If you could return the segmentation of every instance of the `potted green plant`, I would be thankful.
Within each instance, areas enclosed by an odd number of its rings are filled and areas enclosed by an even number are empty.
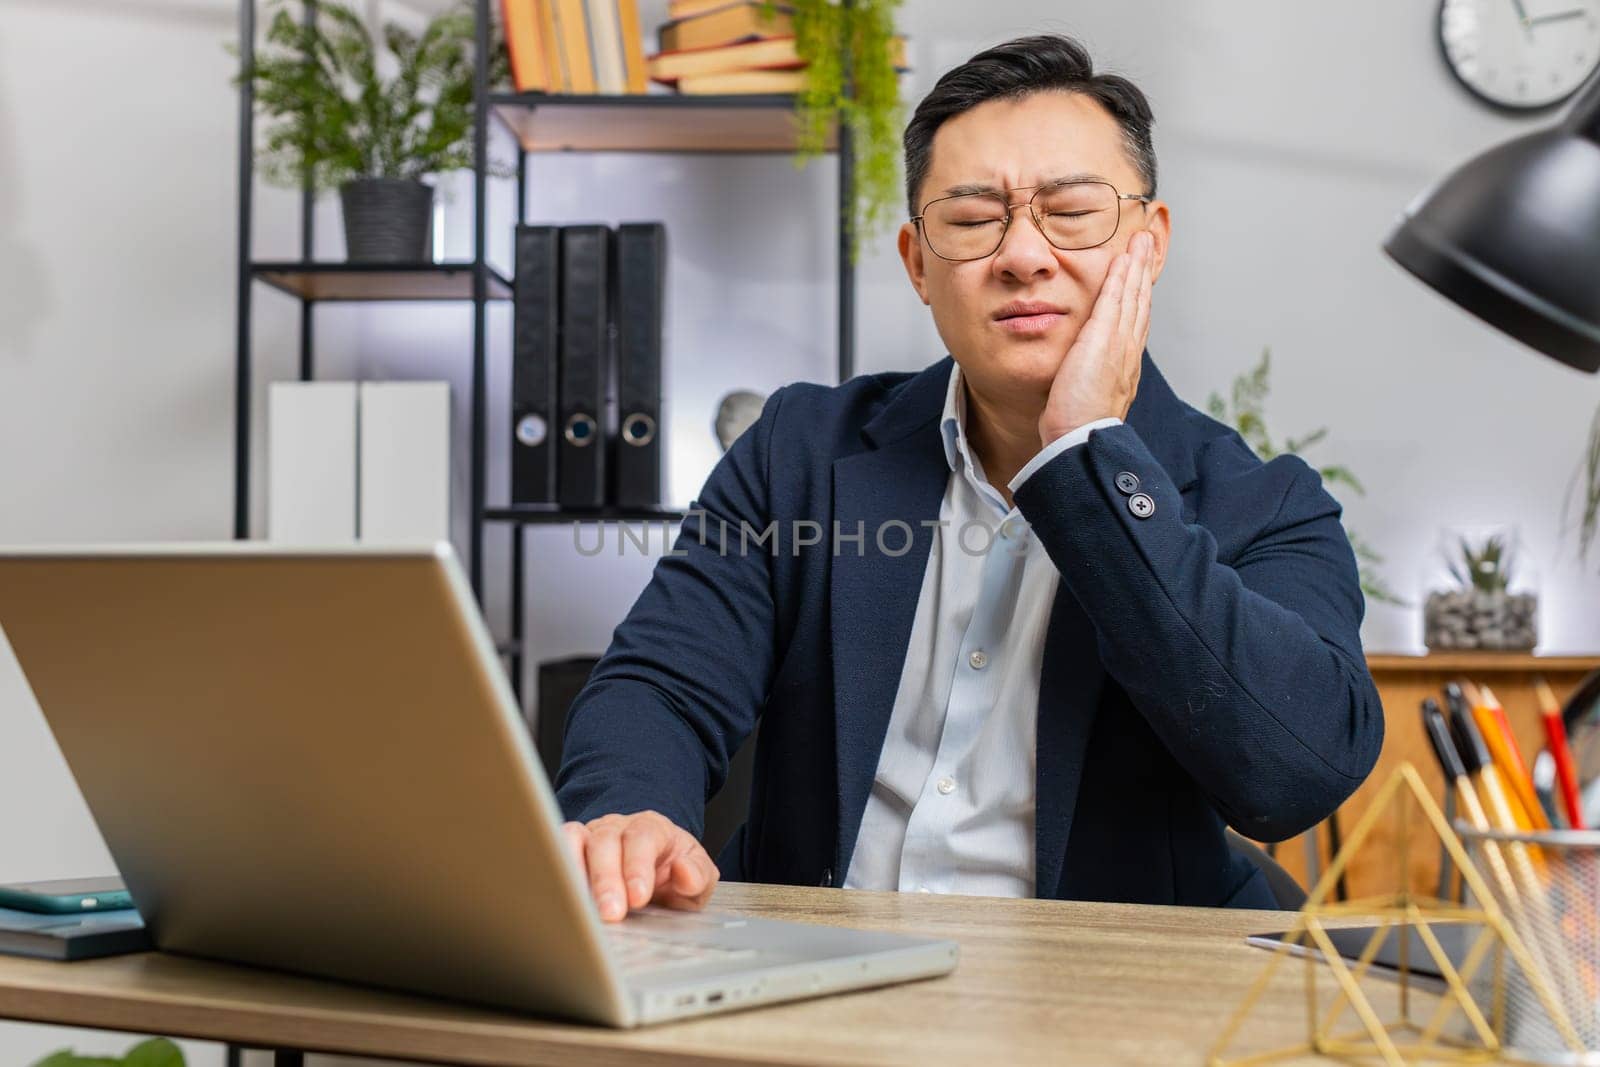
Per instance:
[[[1265,425],[1264,404],[1270,389],[1270,348],[1265,348],[1258,364],[1252,369],[1236,377],[1232,384],[1230,403],[1214,392],[1208,399],[1208,411],[1213,417],[1234,427],[1249,446],[1264,461],[1286,453],[1298,454],[1327,437],[1327,428],[1320,428],[1299,439],[1289,438],[1281,447],[1275,444]],[[1403,606],[1407,603],[1394,593],[1376,569],[1384,558],[1354,532],[1347,529],[1346,534],[1358,562],[1362,592],[1369,600]],[[1316,468],[1327,486],[1343,484],[1359,495],[1365,495],[1364,485],[1346,466],[1326,465]]]
[[[1531,592],[1510,592],[1515,577],[1516,539],[1512,532],[1498,530],[1476,538],[1447,531],[1442,553],[1447,571],[1457,588],[1429,593],[1424,606],[1424,644],[1431,650],[1530,650],[1537,644],[1537,596]]]
[[[387,262],[426,260],[434,191],[425,177],[472,166],[475,14],[461,4],[436,16],[417,34],[391,22],[382,27],[382,50],[363,19],[337,2],[320,5],[311,23],[291,13],[292,0],[276,0],[263,45],[239,79],[252,83],[257,107],[268,120],[258,158],[263,176],[271,183],[297,188],[309,183],[316,191],[338,190],[342,201],[348,254],[351,260]],[[491,48],[490,83],[505,77],[505,49]],[[384,51],[392,58],[393,75],[383,75]]]
[[[157,1038],[140,1042],[131,1048],[121,1057],[80,1055],[73,1051],[67,1050],[58,1051],[35,1063],[33,1067],[184,1067],[185,1061],[181,1050],[169,1039]]]
[[[851,210],[851,249],[853,257],[862,236],[870,236],[893,218],[900,208],[900,140],[904,116],[892,46],[895,33],[894,12],[902,0],[783,0],[793,11],[796,50],[806,65],[806,85],[795,101],[799,129],[798,160],[801,164],[821,153],[835,121],[851,130],[855,161],[852,186],[847,192]],[[764,9],[770,14],[775,8],[774,0],[764,0]]]

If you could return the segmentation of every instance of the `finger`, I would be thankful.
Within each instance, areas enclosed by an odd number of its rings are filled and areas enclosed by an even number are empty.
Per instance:
[[[1148,260],[1144,241],[1137,237],[1130,244],[1130,260],[1122,298],[1119,305],[1118,336],[1123,342],[1124,353],[1133,336],[1138,310],[1138,296],[1142,289],[1144,273]]]
[[[628,904],[632,908],[642,907],[650,901],[656,887],[658,858],[671,845],[668,833],[661,824],[653,820],[639,818],[632,820],[622,834],[622,876]]]
[[[586,864],[585,853],[588,834],[584,824],[576,822],[567,822],[562,826],[564,840],[579,872],[586,872]]]
[[[1151,254],[1147,259],[1137,299],[1137,311],[1133,334],[1136,347],[1135,359],[1142,354],[1147,345],[1153,294],[1154,266],[1153,241]]]
[[[709,899],[720,878],[720,873],[715,863],[703,849],[696,849],[680,863],[680,867],[687,865],[693,868],[696,877],[684,882],[683,887],[686,891],[690,891],[690,886],[697,883],[699,887],[697,891],[692,891],[691,895],[703,905]]]
[[[621,822],[607,819],[590,824],[586,853],[590,887],[602,918],[608,921],[620,920],[627,914],[627,903],[621,875]]]
[[[1105,343],[1113,333],[1120,315],[1121,295],[1125,285],[1126,265],[1126,252],[1113,261],[1088,319],[1080,330],[1073,348],[1097,348]]]
[[[657,902],[666,906],[686,910],[699,910],[707,904],[719,879],[717,869],[702,849],[680,858],[674,865],[672,878],[658,891]]]

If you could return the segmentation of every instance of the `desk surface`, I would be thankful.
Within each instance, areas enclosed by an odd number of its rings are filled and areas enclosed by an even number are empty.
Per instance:
[[[786,919],[923,933],[958,940],[962,961],[950,977],[627,1032],[531,1020],[501,1013],[246,968],[154,953],[66,964],[0,956],[0,1017],[284,1047],[478,1065],[583,1063],[596,1065],[956,1063],[1059,1064],[1198,1064],[1270,956],[1243,943],[1244,934],[1284,928],[1292,919],[1284,914],[723,885],[714,899],[719,910]],[[1305,1037],[1303,967],[1285,965],[1251,1018],[1252,1047],[1290,1045]]]

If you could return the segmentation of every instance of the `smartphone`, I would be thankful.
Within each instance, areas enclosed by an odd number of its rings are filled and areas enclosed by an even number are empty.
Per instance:
[[[0,884],[0,906],[37,913],[57,914],[132,908],[134,903],[119,877],[101,877],[20,883]]]

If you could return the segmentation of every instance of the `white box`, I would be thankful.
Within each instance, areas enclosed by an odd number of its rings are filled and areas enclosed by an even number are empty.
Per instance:
[[[360,384],[359,455],[359,539],[364,542],[405,543],[448,541],[450,537],[450,387],[448,382],[368,382]]]
[[[353,543],[357,537],[357,386],[351,382],[276,382],[269,385],[267,423],[268,472],[267,537],[269,541],[300,544]]]

